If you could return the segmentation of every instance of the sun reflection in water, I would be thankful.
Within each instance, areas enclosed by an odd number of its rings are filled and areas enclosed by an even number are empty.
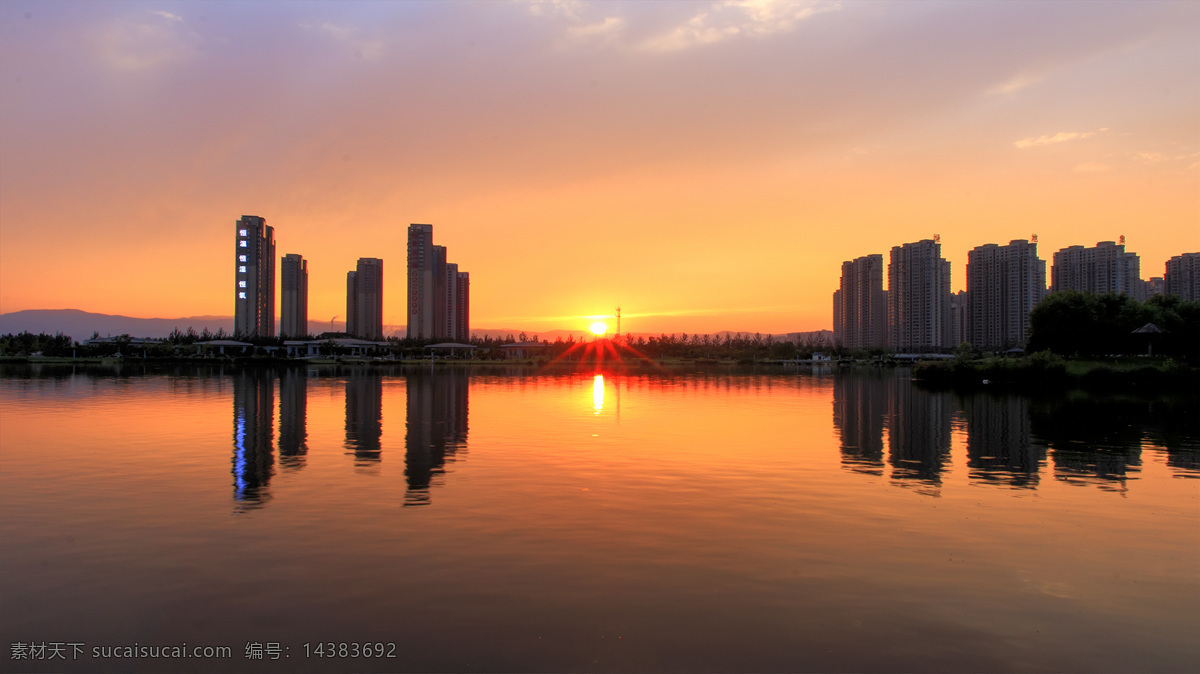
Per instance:
[[[605,391],[604,386],[604,377],[601,373],[594,376],[593,391],[593,405],[595,415],[599,415],[603,407]]]

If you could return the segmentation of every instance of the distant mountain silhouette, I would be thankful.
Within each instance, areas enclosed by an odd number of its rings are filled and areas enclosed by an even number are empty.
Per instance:
[[[175,329],[185,331],[191,326],[198,334],[206,328],[214,334],[219,328],[231,334],[234,320],[232,316],[192,316],[176,318],[142,318],[94,313],[73,309],[55,310],[29,310],[0,314],[0,334],[18,333],[23,331],[54,334],[61,333],[70,336],[77,341],[83,341],[98,332],[100,336],[112,336],[128,334],[134,337],[165,338]],[[309,321],[309,330],[313,335],[330,330],[330,323],[325,321]],[[344,330],[344,322],[336,320],[333,324],[335,330]],[[404,326],[396,326],[402,333]]]

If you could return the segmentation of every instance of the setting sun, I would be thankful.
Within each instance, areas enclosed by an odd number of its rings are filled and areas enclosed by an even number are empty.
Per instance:
[[[597,322],[590,324],[590,330],[593,334],[598,335],[603,335],[607,332],[608,326],[603,322]]]

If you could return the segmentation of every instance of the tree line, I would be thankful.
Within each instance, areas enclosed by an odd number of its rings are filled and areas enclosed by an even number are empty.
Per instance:
[[[1030,337],[1026,351],[1047,351],[1066,357],[1086,357],[1125,354],[1144,354],[1151,350],[1156,355],[1167,355],[1192,359],[1200,357],[1200,301],[1184,301],[1176,295],[1157,295],[1144,302],[1123,295],[1111,294],[1102,295],[1070,291],[1050,293],[1030,313]],[[1151,323],[1164,332],[1153,334],[1137,334],[1133,332]]]
[[[1194,360],[1200,359],[1200,301],[1184,301],[1173,295],[1159,295],[1142,302],[1124,295],[1067,291],[1050,294],[1031,311],[1028,352],[1048,351],[1064,357],[1091,357],[1108,355],[1152,353]],[[608,341],[624,357],[737,360],[744,361],[775,359],[811,358],[814,352],[828,352],[840,357],[885,356],[890,350],[853,351],[827,343],[812,334],[800,340],[780,339],[759,333],[693,334],[662,334],[654,337],[626,335]],[[23,333],[0,335],[0,356],[55,356],[102,357],[117,355],[167,358],[195,351],[181,348],[212,340],[232,338],[222,329],[196,331],[191,326],[184,330],[174,329],[165,340],[136,344],[130,335],[119,335],[99,344],[81,345],[65,334]],[[543,344],[543,356],[550,359],[585,357],[584,336],[548,341],[524,332],[503,337],[473,336],[468,342],[477,348],[475,358],[494,359],[504,358],[503,345],[533,341]],[[423,356],[425,346],[445,341],[441,338],[425,339],[390,337],[384,350],[392,356],[408,358]],[[254,345],[256,355],[267,355],[272,347],[283,347],[281,337],[240,338]],[[329,338],[320,349],[324,355],[339,355],[348,351]],[[1133,333],[1149,323],[1163,332],[1151,334]],[[956,354],[974,350],[968,343],[957,347]]]

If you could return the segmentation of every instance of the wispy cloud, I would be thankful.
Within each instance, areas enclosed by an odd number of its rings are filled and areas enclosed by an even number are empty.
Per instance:
[[[570,37],[577,38],[586,38],[586,37],[607,35],[614,36],[621,31],[624,26],[624,20],[618,17],[606,17],[602,21],[588,24],[568,27],[567,32]]]
[[[568,23],[564,33],[571,40],[588,39],[603,36],[606,42],[616,44],[632,51],[673,52],[742,37],[760,37],[793,31],[801,22],[817,14],[840,9],[840,0],[719,0],[715,2],[671,5],[668,14],[675,14],[674,18],[656,27],[647,24],[648,16],[638,11],[638,4],[624,5],[613,3],[585,3],[578,0],[517,0],[524,4],[532,15]]]
[[[1045,135],[1038,137],[1031,137],[1019,140],[1014,143],[1015,147],[1022,149],[1032,147],[1036,147],[1055,144],[1089,138],[1103,132],[1107,132],[1108,128],[1102,128],[1096,131],[1080,132],[1060,132],[1050,135]]]
[[[1024,73],[1020,73],[988,89],[987,93],[992,95],[1009,94],[1019,91],[1045,78],[1045,74]]]
[[[515,0],[526,5],[530,13],[536,16],[554,16],[572,19],[578,19],[585,4],[579,0]]]
[[[641,48],[652,51],[677,51],[693,47],[717,43],[740,36],[764,36],[792,31],[801,22],[819,13],[840,9],[840,2],[819,0],[724,0],[706,6],[683,23],[642,43]]]
[[[360,29],[354,27],[341,25],[326,21],[319,24],[301,24],[303,28],[316,30],[330,38],[354,50],[355,54],[360,58],[373,61],[379,60],[384,52],[384,45],[383,40]]]
[[[181,16],[164,11],[160,10],[150,10],[151,13],[162,18],[172,21],[182,22],[184,20]]]
[[[103,63],[116,70],[133,71],[144,71],[168,64],[189,60],[198,53],[199,36],[185,28],[182,17],[168,12],[154,10],[144,14],[113,19],[97,27],[92,34],[94,44]]]

